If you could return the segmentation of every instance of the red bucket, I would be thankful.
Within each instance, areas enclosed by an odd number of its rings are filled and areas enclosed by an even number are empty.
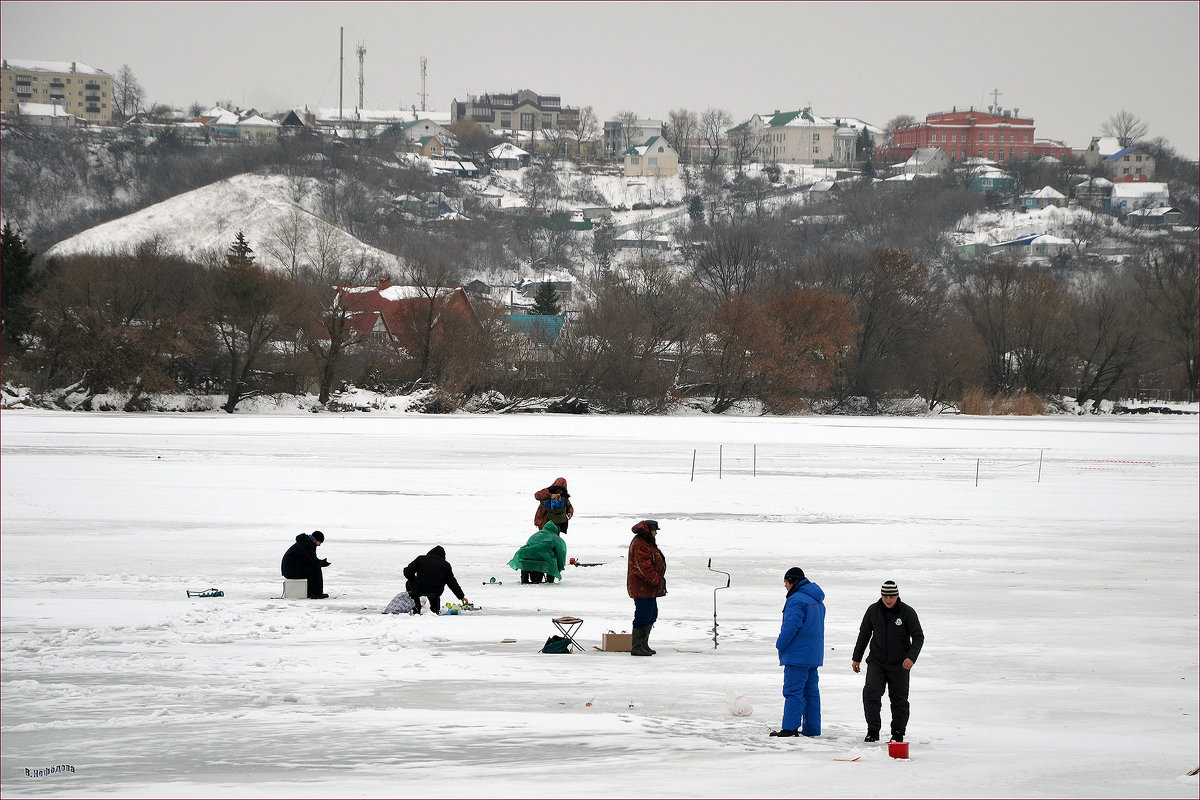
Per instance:
[[[890,757],[898,759],[909,759],[909,742],[888,742],[888,753]]]

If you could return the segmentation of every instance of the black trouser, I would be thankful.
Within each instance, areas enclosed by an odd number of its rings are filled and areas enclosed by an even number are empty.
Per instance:
[[[307,596],[310,598],[319,598],[323,593],[323,575],[322,568],[317,565],[313,565],[300,571],[299,574],[283,574],[286,579],[307,579],[308,583],[307,590]]]
[[[542,583],[544,579],[546,583],[554,583],[554,577],[541,572],[521,570],[521,583],[525,584],[530,583]]]
[[[881,727],[881,700],[886,686],[890,703],[891,715],[891,730],[894,737],[903,737],[908,723],[910,709],[908,698],[911,672],[900,665],[886,665],[873,661],[868,661],[866,679],[862,695],[868,732],[878,734]]]
[[[414,602],[414,606],[412,613],[421,615],[422,611],[421,601],[423,597],[429,600],[430,610],[435,614],[440,614],[440,595],[422,595],[413,590],[408,590],[409,595],[411,596]]]

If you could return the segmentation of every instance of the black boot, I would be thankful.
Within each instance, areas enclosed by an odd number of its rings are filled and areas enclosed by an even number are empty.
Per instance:
[[[868,731],[864,739],[864,742],[870,743],[879,741],[879,736],[878,732],[872,731]]]
[[[630,654],[634,656],[650,656],[654,655],[654,651],[648,650],[647,641],[650,627],[632,628],[632,644]]]
[[[644,648],[649,651],[649,655],[655,655],[657,651],[649,647],[648,638],[653,627],[653,623],[644,628],[643,644]]]
[[[768,735],[771,737],[797,737],[800,735],[797,729],[784,729],[783,730],[773,731]]]

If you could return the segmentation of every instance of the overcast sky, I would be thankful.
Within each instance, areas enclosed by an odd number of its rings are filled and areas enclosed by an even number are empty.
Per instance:
[[[592,106],[602,120],[628,109],[645,118],[664,119],[670,109],[725,108],[740,122],[751,114],[811,106],[818,116],[855,116],[882,127],[897,114],[924,115],[957,107],[985,108],[999,90],[999,103],[1035,120],[1037,135],[1084,148],[1111,114],[1124,108],[1148,123],[1150,137],[1163,136],[1184,156],[1198,157],[1199,2],[802,3],[780,2],[33,2],[0,2],[0,49],[4,58],[80,62],[114,73],[128,63],[152,100],[178,106],[227,100],[268,112],[296,106],[339,106],[339,27],[344,29],[343,107],[358,106],[358,44],[366,46],[364,106],[371,108],[421,107],[420,59],[427,58],[426,109],[448,111],[451,101],[472,94],[526,89],[560,96],[565,106]]]

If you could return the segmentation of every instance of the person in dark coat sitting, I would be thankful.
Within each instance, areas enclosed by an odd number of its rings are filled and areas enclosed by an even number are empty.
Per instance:
[[[460,601],[465,604],[469,603],[453,573],[452,567],[446,559],[444,548],[440,545],[432,548],[427,554],[417,557],[402,571],[406,579],[406,589],[414,600],[414,613],[421,614],[421,597],[427,597],[430,602],[430,608],[435,614],[440,612],[440,598],[447,586]]]
[[[329,596],[323,590],[323,576],[322,569],[330,565],[330,561],[316,557],[316,548],[322,544],[325,538],[324,534],[319,530],[309,534],[298,534],[294,543],[284,554],[281,564],[281,571],[284,579],[308,579],[307,597],[311,599],[324,599]]]

